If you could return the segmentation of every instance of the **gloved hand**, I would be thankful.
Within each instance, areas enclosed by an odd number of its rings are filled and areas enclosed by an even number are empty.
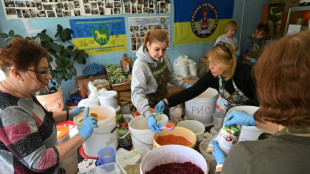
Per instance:
[[[92,133],[94,128],[98,127],[97,123],[97,119],[91,116],[92,117],[88,117],[89,113],[89,107],[87,107],[86,110],[84,117],[83,124],[82,122],[81,128],[79,132],[79,136],[80,134],[84,139],[85,140],[90,137]]]
[[[224,124],[226,126],[230,126],[236,124],[248,126],[255,126],[255,123],[254,116],[246,113],[242,111],[236,110],[235,110],[231,112],[226,116],[226,120]]]
[[[193,85],[188,84],[188,86],[187,84],[185,88],[187,89],[191,87]]]
[[[218,144],[218,143],[213,140],[211,140],[212,146],[213,144],[214,151],[212,153],[213,156],[215,157],[217,164],[222,163],[224,163],[225,159],[225,157],[224,153],[220,148]]]
[[[251,58],[251,63],[254,64],[256,63],[256,59],[255,58]]]
[[[150,115],[148,118],[148,128],[155,133],[161,133],[160,127],[162,126],[161,124],[157,125],[157,121],[154,115]]]
[[[155,109],[156,113],[163,113],[165,106],[165,102],[162,100],[156,104]]]
[[[235,54],[237,57],[240,56],[240,51],[238,50],[234,52],[236,53]]]
[[[75,118],[73,117],[75,116],[82,112],[85,108],[86,107],[77,107],[69,111],[70,115],[71,115],[71,119]]]

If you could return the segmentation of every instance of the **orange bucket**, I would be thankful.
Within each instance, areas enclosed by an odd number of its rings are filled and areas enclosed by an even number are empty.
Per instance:
[[[138,111],[138,110],[134,113],[134,117],[140,116],[141,115]],[[157,113],[156,112],[154,108],[150,108],[150,109],[153,113]]]

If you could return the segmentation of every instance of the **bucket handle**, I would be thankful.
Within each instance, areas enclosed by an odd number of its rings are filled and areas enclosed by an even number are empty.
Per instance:
[[[141,143],[146,145],[150,145],[153,146],[153,144],[148,144],[141,141],[132,134],[131,134],[135,139]]]

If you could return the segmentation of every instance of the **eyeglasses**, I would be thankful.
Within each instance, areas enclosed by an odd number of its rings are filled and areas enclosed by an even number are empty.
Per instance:
[[[39,71],[28,69],[25,70],[29,71],[34,72],[44,77],[49,74],[51,73],[48,71]]]
[[[233,58],[228,46],[227,45],[227,44],[223,42],[219,42],[214,46],[219,46],[223,51],[229,53],[232,60],[232,58]]]

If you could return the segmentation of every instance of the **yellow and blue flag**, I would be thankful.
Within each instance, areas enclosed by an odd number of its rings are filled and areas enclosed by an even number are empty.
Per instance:
[[[83,19],[71,19],[70,22],[71,29],[74,31],[72,35],[74,44],[78,49],[83,49],[86,53],[90,55],[95,54],[101,54],[113,52],[127,51],[127,43],[125,25],[123,17],[115,17],[113,18],[105,18]]]
[[[174,44],[177,45],[199,43],[211,41],[215,41],[217,37],[223,34],[226,25],[228,21],[232,19],[233,16],[234,0],[207,0],[209,1],[201,0],[190,1],[188,0],[178,0],[174,2],[175,6],[174,33]]]

